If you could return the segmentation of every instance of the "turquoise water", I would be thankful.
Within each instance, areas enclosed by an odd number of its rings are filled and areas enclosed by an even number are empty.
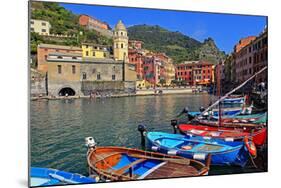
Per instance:
[[[30,106],[30,110],[31,166],[40,167],[52,168],[70,172],[88,175],[88,170],[86,160],[86,153],[87,149],[84,145],[84,137],[93,136],[100,146],[123,146],[133,148],[141,148],[141,141],[139,132],[137,130],[137,125],[141,123],[146,124],[149,130],[158,131],[173,132],[170,122],[184,107],[188,106],[191,111],[198,111],[200,106],[206,106],[210,103],[211,97],[206,94],[195,95],[191,94],[189,95],[172,95],[152,96],[134,97],[114,98],[98,99],[94,100],[86,99],[59,100],[41,101],[31,101]],[[209,174],[222,174],[226,173],[256,171],[251,168],[246,169],[242,169],[234,167],[214,167]]]

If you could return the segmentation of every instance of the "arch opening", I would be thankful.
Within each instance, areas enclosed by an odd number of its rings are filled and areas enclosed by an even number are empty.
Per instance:
[[[59,96],[75,96],[75,92],[72,88],[68,87],[64,87],[66,88],[62,88],[59,92]]]

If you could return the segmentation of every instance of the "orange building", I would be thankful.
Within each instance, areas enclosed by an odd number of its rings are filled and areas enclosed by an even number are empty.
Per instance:
[[[59,45],[47,44],[39,44],[37,47],[37,63],[38,67],[37,70],[43,72],[47,72],[48,70],[47,58],[50,53],[77,53],[82,55],[82,50],[80,47],[68,46]]]
[[[239,40],[239,43],[234,46],[234,52],[237,53],[243,48],[249,44],[254,40],[257,38],[254,36],[248,36],[250,37],[243,38]]]
[[[94,28],[98,28],[102,29],[109,30],[110,28],[108,24],[97,19],[89,16],[87,15],[80,15],[79,19],[79,23],[81,26],[85,26],[89,28],[89,29]]]

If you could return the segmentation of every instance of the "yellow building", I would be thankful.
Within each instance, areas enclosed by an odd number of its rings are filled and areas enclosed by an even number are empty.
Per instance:
[[[136,83],[136,88],[142,89],[141,88],[153,87],[153,85],[147,81],[145,80],[137,80]]]
[[[82,57],[85,58],[99,58],[103,59],[105,58],[109,58],[110,54],[109,51],[109,47],[104,45],[93,44],[87,43],[83,43],[82,46]]]
[[[41,35],[49,35],[50,33],[51,25],[48,21],[40,20],[31,19],[30,24],[31,24],[30,27],[31,32],[33,32],[37,33]]]
[[[125,26],[120,19],[119,21],[115,27],[113,37],[113,43],[114,59],[117,60],[121,60],[127,62],[128,62],[128,40],[127,31]]]
[[[175,79],[175,67],[171,59],[169,59],[168,62],[165,63],[166,79],[166,85],[171,85],[173,79],[174,81]]]

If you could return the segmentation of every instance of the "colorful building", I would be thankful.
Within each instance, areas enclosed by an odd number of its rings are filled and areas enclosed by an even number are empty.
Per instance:
[[[238,43],[234,46],[234,52],[237,53],[243,48],[249,44],[250,43],[252,43],[250,42],[256,39],[256,37],[254,36],[250,36],[248,37],[247,37],[240,39]]]
[[[109,46],[101,45],[90,43],[82,43],[82,56],[86,58],[109,58],[110,56],[110,48]]]
[[[245,42],[243,48],[242,46],[238,52],[237,49],[234,53],[234,57],[235,80],[236,82],[241,83],[248,79],[249,78],[265,66],[267,66],[267,54],[268,56],[267,47],[267,27],[260,35],[256,37],[252,37],[252,40],[248,40],[247,43]],[[256,82],[257,83],[261,82],[265,82],[267,78],[267,71],[264,71],[263,73],[259,75],[255,78]]]
[[[208,85],[212,83],[213,81],[213,64],[209,62],[205,61],[186,61],[182,63],[176,65],[176,80],[185,82],[186,84],[191,85]]]
[[[112,37],[113,34],[109,25],[105,22],[103,22],[97,19],[87,15],[83,14],[79,16],[79,24],[87,29],[92,30],[94,30],[98,32],[103,35],[110,37]]]
[[[31,19],[30,22],[30,31],[33,32],[38,33],[40,35],[49,35],[50,33],[51,25],[48,21],[42,20]]]
[[[89,28],[88,29],[94,28],[98,28],[108,30],[110,29],[109,25],[105,22],[103,22],[97,19],[87,15],[84,14],[79,16],[79,23],[81,26],[85,26]]]
[[[42,44],[38,45],[38,60],[39,64],[38,69],[44,70],[47,74],[47,83],[46,83],[48,95],[56,96],[75,95],[89,95],[95,91],[115,93],[122,92],[134,92],[136,85],[136,78],[135,65],[129,62],[127,57],[128,51],[128,41],[127,32],[125,27],[120,20],[115,28],[115,35],[113,41],[113,49],[117,51],[112,54],[109,49],[111,47],[97,44],[87,43],[82,43],[82,48],[56,45],[52,45]]]
[[[68,53],[73,54],[71,53],[83,55],[82,54],[82,49],[79,47],[72,46],[68,46],[49,44],[39,44],[37,47],[37,70],[45,73],[48,71],[47,58],[50,53]]]

